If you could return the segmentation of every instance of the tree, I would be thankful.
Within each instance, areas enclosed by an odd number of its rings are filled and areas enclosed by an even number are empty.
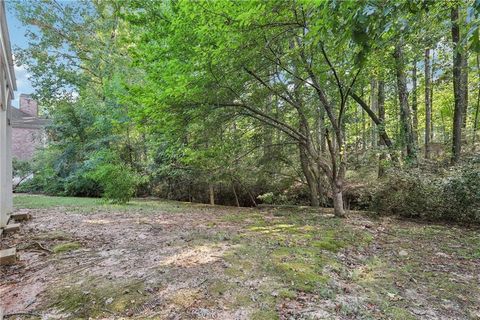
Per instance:
[[[418,109],[417,88],[417,63],[416,58],[414,58],[412,72],[412,114],[413,138],[415,146],[415,147],[418,146]]]
[[[454,53],[453,62],[453,82],[455,105],[454,105],[453,128],[452,155],[452,163],[457,163],[460,157],[462,140],[463,117],[466,107],[466,87],[464,71],[466,58],[462,51],[460,43],[461,40],[460,35],[459,12],[459,6],[454,6],[451,10],[451,19],[452,25],[451,29]]]
[[[333,7],[326,3],[319,6],[269,2],[265,3],[250,2],[233,5],[228,1],[220,1],[206,8],[201,4],[160,4],[145,2],[136,3],[144,10],[131,15],[130,22],[139,24],[138,33],[144,35],[135,39],[142,44],[135,49],[146,70],[155,79],[165,79],[161,91],[176,91],[175,95],[180,99],[165,103],[180,113],[200,105],[205,106],[206,116],[214,109],[222,108],[233,115],[242,115],[285,134],[298,145],[302,170],[310,189],[312,205],[318,205],[318,190],[324,175],[328,178],[335,211],[338,216],[344,216],[342,191],[346,168],[344,121],[348,97],[358,75],[363,57],[367,49],[364,25],[355,22],[356,17],[348,14],[353,8],[363,18],[363,8],[350,3],[339,3]],[[325,112],[327,124],[323,136],[327,146],[327,153],[322,152],[321,136],[314,134],[315,121],[311,118],[320,108]],[[171,81],[171,68],[180,57],[188,64],[181,68],[176,64],[176,81]],[[187,39],[196,49],[192,50],[179,43],[179,39]],[[155,61],[164,64],[164,68],[149,68]],[[332,30],[337,30],[338,24],[344,28],[342,32],[332,34]],[[271,106],[272,96],[280,105]],[[281,115],[275,112],[278,107],[283,110]],[[159,75],[158,69],[170,74]],[[202,82],[198,82],[198,75],[202,75]],[[340,47],[344,54],[337,54]],[[160,47],[158,39],[163,38]],[[160,12],[159,17],[152,12]],[[343,20],[347,15],[351,20]]]
[[[432,115],[431,104],[431,84],[430,61],[430,49],[426,48],[425,51],[424,65],[425,87],[425,138],[424,136],[425,142],[425,158],[430,160],[430,150],[431,124],[432,120],[431,119]]]
[[[406,146],[408,161],[417,162],[416,148],[414,140],[414,134],[412,125],[408,100],[407,82],[405,72],[405,65],[403,51],[403,45],[401,41],[396,44],[394,55],[396,66],[396,71],[398,94],[400,109],[401,133],[402,145]]]
[[[385,85],[383,80],[378,81],[378,118],[382,125],[385,123]],[[384,166],[385,156],[385,155],[382,149],[379,157],[378,176],[379,177],[381,177],[385,175],[385,164]],[[379,141],[379,145],[385,145],[385,143],[384,139],[380,139]]]

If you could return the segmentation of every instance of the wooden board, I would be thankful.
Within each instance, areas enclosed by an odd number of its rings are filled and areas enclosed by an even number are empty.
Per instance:
[[[0,250],[0,265],[10,265],[15,263],[16,261],[16,248],[10,248],[6,249]]]

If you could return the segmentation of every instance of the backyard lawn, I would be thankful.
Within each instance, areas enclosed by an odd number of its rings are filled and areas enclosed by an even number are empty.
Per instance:
[[[480,230],[448,225],[425,224],[386,217],[379,218],[353,211],[346,219],[333,218],[331,210],[255,208],[240,208],[155,200],[136,200],[127,205],[110,205],[99,199],[50,197],[31,195],[17,195],[14,200],[17,211],[30,213],[34,218],[23,223],[20,232],[2,239],[2,248],[16,246],[20,260],[18,264],[2,268],[0,288],[1,304],[10,319],[281,319],[480,319]]]

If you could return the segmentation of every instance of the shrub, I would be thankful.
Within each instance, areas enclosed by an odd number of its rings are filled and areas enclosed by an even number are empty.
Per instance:
[[[480,171],[478,167],[474,166],[466,166],[454,171],[452,175],[445,179],[444,179],[442,184],[443,205],[446,218],[454,220],[480,222]]]
[[[50,167],[46,167],[41,171],[35,172],[32,178],[24,182],[15,188],[15,192],[24,192],[43,193],[49,195],[64,195],[64,190],[63,179],[57,176],[54,170]]]
[[[418,172],[401,172],[399,171],[383,180],[375,187],[372,202],[373,208],[379,212],[397,214],[406,217],[421,217],[430,214],[437,209],[441,202],[440,195],[440,190],[435,183],[432,183],[432,178],[422,175]]]
[[[372,194],[371,209],[380,213],[395,214],[405,217],[417,217],[430,220],[441,220],[468,223],[480,223],[480,166],[472,164],[457,167],[445,172],[441,175],[434,175],[411,169],[407,172],[399,170],[389,175],[372,187]]]
[[[103,190],[103,197],[115,203],[123,204],[128,202],[134,194],[137,183],[138,185],[138,180],[134,172],[127,166],[123,164],[107,163],[100,163],[91,171],[85,177],[92,180],[100,185]]]
[[[13,188],[14,190],[20,185],[27,180],[32,177],[33,173],[33,169],[30,163],[31,162],[21,160],[14,158],[12,160],[13,173],[14,183]]]
[[[101,185],[96,181],[89,177],[84,174],[75,173],[66,178],[64,183],[65,195],[69,196],[92,197],[100,197],[103,191]]]

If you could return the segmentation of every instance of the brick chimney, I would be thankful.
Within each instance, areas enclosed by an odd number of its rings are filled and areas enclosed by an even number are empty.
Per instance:
[[[32,98],[29,94],[20,94],[19,101],[19,109],[25,113],[29,114],[29,115],[37,117],[38,115],[38,106],[37,101]]]

